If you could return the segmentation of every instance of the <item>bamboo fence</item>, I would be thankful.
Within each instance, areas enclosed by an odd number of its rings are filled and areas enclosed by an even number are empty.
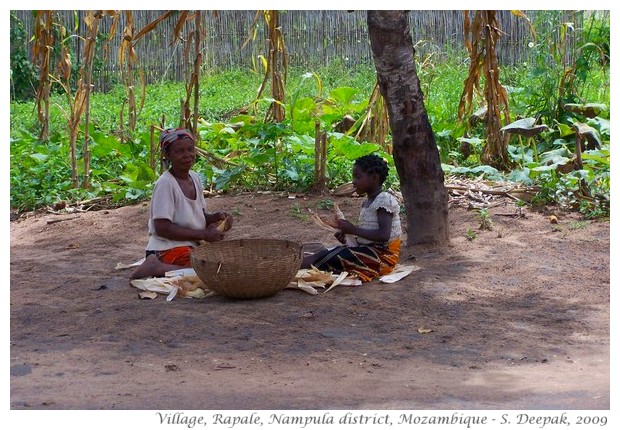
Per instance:
[[[288,55],[288,66],[312,69],[338,61],[348,67],[373,64],[366,25],[366,11],[316,10],[292,10],[281,12],[280,21]],[[206,37],[203,55],[203,66],[206,70],[249,69],[256,67],[260,56],[266,56],[266,28],[258,24],[256,33],[248,43],[249,33],[257,11],[243,10],[220,10],[203,13]],[[409,14],[411,35],[416,47],[416,54],[420,58],[432,52],[439,56],[460,55],[466,58],[463,39],[463,10],[414,11]],[[183,56],[183,41],[173,44],[176,19],[172,18],[161,22],[158,27],[140,40],[136,47],[140,65],[149,83],[168,80],[183,81],[189,66]],[[498,44],[499,63],[503,65],[512,65],[522,61],[527,54],[527,44],[531,39],[528,21],[517,17],[509,11],[498,11],[498,21],[504,34]],[[120,81],[120,69],[118,63],[118,51],[122,39],[120,30],[125,26],[123,13],[115,33],[110,39],[101,40],[98,48],[101,61],[93,81],[96,91],[106,91]],[[81,35],[85,34],[84,18],[86,11],[58,10],[57,18],[70,32]],[[165,12],[156,10],[133,11],[134,26],[139,30]],[[22,22],[28,34],[33,34],[34,29],[33,10],[13,11]],[[102,20],[100,33],[108,34],[113,20],[106,17]],[[83,47],[79,38],[75,37],[73,43],[76,60],[81,58],[80,51]],[[524,11],[532,18],[537,11]]]

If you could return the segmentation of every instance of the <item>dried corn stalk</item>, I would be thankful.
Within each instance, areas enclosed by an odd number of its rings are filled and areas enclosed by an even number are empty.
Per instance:
[[[381,94],[379,86],[377,81],[372,92],[365,112],[362,118],[361,124],[357,127],[360,120],[357,121],[347,134],[349,134],[356,129],[358,130],[355,136],[356,140],[372,142],[379,144],[387,153],[392,154],[392,145],[390,140],[388,139],[390,131],[387,107]]]
[[[128,106],[129,122],[129,126],[130,130],[134,130],[137,122],[138,115],[144,105],[146,93],[146,81],[143,72],[139,67],[138,58],[135,47],[138,40],[146,32],[144,28],[134,36],[134,26],[133,15],[131,11],[126,11],[126,24],[123,30],[123,38],[119,50],[119,63],[121,66],[121,74],[126,90]],[[139,108],[136,103],[134,75],[137,72],[141,85],[141,102]],[[121,117],[124,109],[124,103],[121,112]]]
[[[103,15],[102,11],[89,11],[84,20],[87,30],[83,53],[83,65],[80,70],[80,81],[84,87],[85,106],[84,109],[84,134],[83,149],[82,153],[84,166],[84,175],[82,183],[83,188],[90,188],[90,143],[89,133],[90,111],[90,95],[93,86],[92,83],[93,65],[97,36],[99,32],[99,25]]]
[[[502,126],[501,116],[504,115],[504,123],[510,123],[508,98],[506,90],[499,81],[500,71],[497,57],[496,48],[501,32],[496,16],[496,11],[486,11],[475,11],[473,22],[470,21],[469,11],[464,11],[464,22],[465,44],[470,56],[470,66],[468,75],[465,82],[458,109],[458,117],[462,120],[469,117],[473,110],[473,100],[474,92],[480,93],[479,81],[484,77],[484,98],[487,106],[486,125],[486,143],[484,147],[482,158],[483,162],[504,171],[511,166],[508,154],[508,141],[499,130]]]
[[[39,72],[39,85],[36,93],[37,111],[38,118],[42,128],[39,136],[40,140],[48,140],[49,136],[49,109],[51,82],[50,75],[50,58],[54,42],[54,38],[52,30],[53,24],[53,11],[49,10],[38,10],[36,13],[34,35],[34,43],[32,51],[33,64],[37,65]]]
[[[271,80],[271,85],[272,101],[266,115],[265,122],[274,122],[278,123],[283,121],[285,117],[285,92],[287,65],[287,54],[281,27],[279,23],[279,11],[275,10],[263,10],[257,12],[250,30],[250,35],[242,47],[246,46],[248,42],[256,37],[256,25],[261,14],[263,15],[267,28],[268,35],[267,39],[268,43],[266,59],[263,63],[265,67],[265,73],[263,81],[259,88],[256,99],[260,99],[268,81]]]

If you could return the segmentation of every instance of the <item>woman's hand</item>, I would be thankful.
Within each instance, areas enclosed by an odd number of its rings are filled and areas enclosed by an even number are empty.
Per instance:
[[[204,234],[202,239],[208,242],[213,242],[220,241],[224,239],[225,234],[217,228],[217,224],[213,223],[213,224],[208,225],[206,229],[204,230]]]
[[[205,218],[207,226],[212,225],[220,226],[220,230],[227,231],[232,227],[233,219],[231,215],[226,212],[216,212],[209,214],[205,213]],[[221,222],[225,222],[224,226]]]
[[[219,221],[223,221],[229,215],[225,212],[217,212],[213,214],[216,222]]]

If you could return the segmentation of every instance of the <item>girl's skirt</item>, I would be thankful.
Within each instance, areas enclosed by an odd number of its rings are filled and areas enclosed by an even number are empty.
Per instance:
[[[362,282],[366,282],[392,272],[399,259],[401,242],[400,238],[386,244],[373,243],[366,245],[361,245],[352,247],[346,246],[339,246],[322,251],[318,254],[316,259],[313,264],[317,269],[324,271],[331,271],[335,273],[347,272],[351,275],[356,275]]]

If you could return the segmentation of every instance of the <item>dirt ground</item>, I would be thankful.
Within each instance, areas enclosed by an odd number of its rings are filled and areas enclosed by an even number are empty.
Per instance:
[[[146,240],[147,204],[105,210],[50,213],[19,217],[10,224],[10,408],[14,410],[82,409],[123,410],[322,410],[326,409],[415,410],[548,410],[610,410],[610,221],[586,221],[575,214],[522,208],[521,212],[511,199],[499,196],[489,210],[493,230],[481,230],[477,211],[467,209],[469,201],[453,198],[450,210],[450,243],[443,246],[418,246],[405,249],[400,262],[422,268],[395,284],[372,282],[359,287],[340,286],[316,296],[288,288],[267,299],[241,301],[219,296],[196,299],[187,298],[139,300],[138,290],[127,283],[130,270],[114,270],[118,262],[130,263],[142,257]],[[316,209],[323,199],[336,200],[348,218],[355,219],[361,204],[361,198],[270,194],[241,194],[208,198],[209,209],[233,212],[236,221],[227,238],[266,237],[335,244],[332,234],[315,228],[305,209]],[[558,224],[551,223],[550,214],[557,216]]]

